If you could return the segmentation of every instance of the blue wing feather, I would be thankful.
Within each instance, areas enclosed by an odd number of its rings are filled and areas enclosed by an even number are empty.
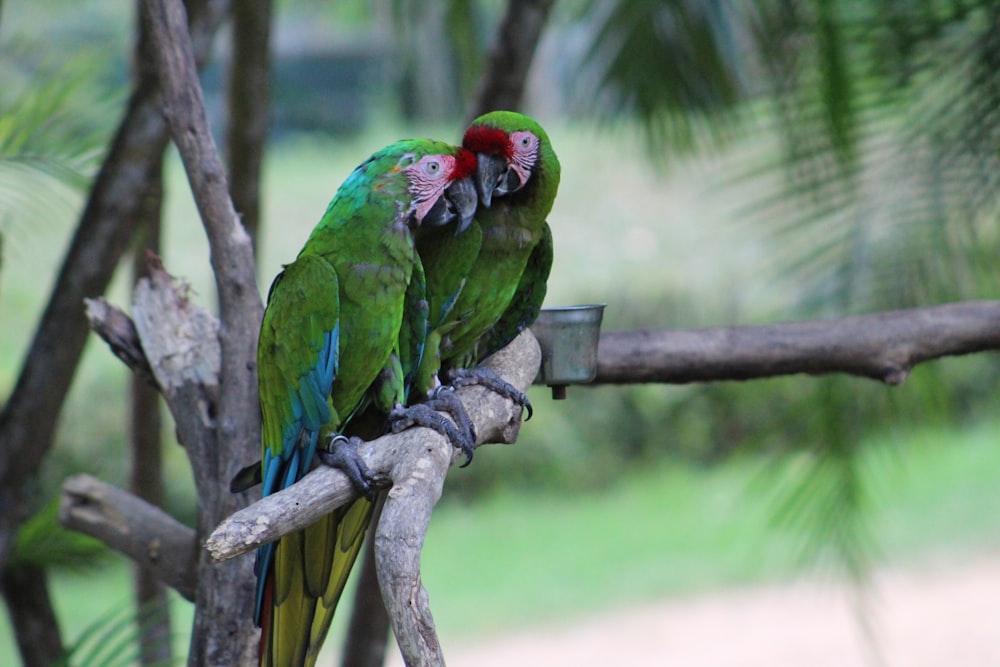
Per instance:
[[[266,496],[290,486],[303,477],[310,469],[321,434],[334,418],[329,399],[339,364],[339,333],[337,277],[330,265],[314,257],[302,257],[288,266],[271,287],[261,335],[262,356],[260,360],[261,396],[272,399],[270,405],[282,407],[265,411],[265,433],[280,434],[280,450],[274,436],[266,438],[262,461],[262,495]],[[258,548],[255,566],[257,575],[255,622],[260,625],[268,571],[274,559],[276,542]],[[286,348],[269,345],[280,333],[281,337],[321,335],[317,340],[309,341],[314,352],[310,367],[304,368],[296,365],[298,359],[290,355]],[[311,311],[308,305],[316,302],[305,298],[310,285],[326,285],[325,298],[318,306],[327,310]],[[323,321],[333,325],[325,331],[315,325]],[[266,428],[269,419],[272,429]],[[285,400],[277,400],[283,393]]]

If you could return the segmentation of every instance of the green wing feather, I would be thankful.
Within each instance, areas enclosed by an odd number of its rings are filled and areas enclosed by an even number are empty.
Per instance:
[[[338,425],[341,419],[328,400],[339,369],[340,302],[338,276],[330,262],[311,254],[303,254],[284,269],[271,286],[258,344],[258,370],[262,420],[262,494],[266,496],[291,485],[308,471],[321,433]],[[262,664],[302,664],[308,645],[301,632],[291,630],[311,621],[316,598],[306,590],[316,585],[317,568],[301,554],[319,550],[314,545],[327,539],[323,533],[329,529],[321,523],[260,548],[257,555],[258,587],[255,621],[267,629],[262,639]]]

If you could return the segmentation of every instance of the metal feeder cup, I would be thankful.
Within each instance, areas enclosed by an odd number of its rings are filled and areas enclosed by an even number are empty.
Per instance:
[[[596,375],[598,342],[605,304],[584,305],[543,308],[530,328],[540,345],[542,357],[540,371],[535,383],[551,386],[554,399],[565,399],[566,386],[570,384],[583,384],[591,382]]]

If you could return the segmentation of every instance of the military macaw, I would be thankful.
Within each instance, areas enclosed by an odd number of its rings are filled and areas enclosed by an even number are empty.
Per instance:
[[[284,267],[270,288],[258,344],[258,369],[262,422],[262,457],[260,472],[264,497],[292,485],[312,468],[314,455],[343,468],[365,496],[308,527],[258,549],[255,623],[262,628],[260,664],[283,667],[314,664],[368,523],[372,507],[368,473],[354,451],[357,442],[344,437],[354,417],[370,404],[387,413],[394,403],[405,401],[406,376],[418,365],[425,332],[416,316],[403,325],[404,309],[421,300],[422,272],[413,239],[417,228],[454,223],[459,232],[469,225],[476,205],[473,153],[433,140],[405,140],[376,152],[345,180],[294,262]]]
[[[447,392],[439,392],[442,370],[454,385],[483,383],[530,409],[526,396],[492,374],[473,367],[504,346],[536,319],[544,298],[553,256],[552,234],[546,219],[554,203],[560,178],[560,165],[546,132],[532,119],[517,112],[495,111],[476,118],[463,135],[463,147],[477,154],[477,183],[479,206],[470,229],[458,237],[434,229],[417,239],[417,247],[427,278],[427,292],[430,303],[430,325],[420,371],[416,376],[413,398],[418,400],[432,393],[431,406],[461,414],[460,406],[452,406]],[[397,431],[413,423],[421,423],[409,413],[397,409],[393,416],[393,430]]]

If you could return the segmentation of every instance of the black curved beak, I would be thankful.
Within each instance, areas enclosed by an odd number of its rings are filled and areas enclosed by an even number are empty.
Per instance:
[[[508,180],[508,169],[505,158],[498,156],[479,153],[477,157],[476,186],[479,196],[479,200],[485,208],[490,208],[494,192]]]
[[[467,177],[451,183],[440,198],[434,204],[423,219],[422,225],[434,227],[441,227],[457,220],[456,235],[466,230],[470,225],[474,217],[478,202],[476,186],[471,177]]]
[[[456,230],[456,236],[469,228],[474,218],[479,201],[476,184],[470,176],[454,182],[447,189],[444,196],[451,204],[458,218],[458,224]]]

